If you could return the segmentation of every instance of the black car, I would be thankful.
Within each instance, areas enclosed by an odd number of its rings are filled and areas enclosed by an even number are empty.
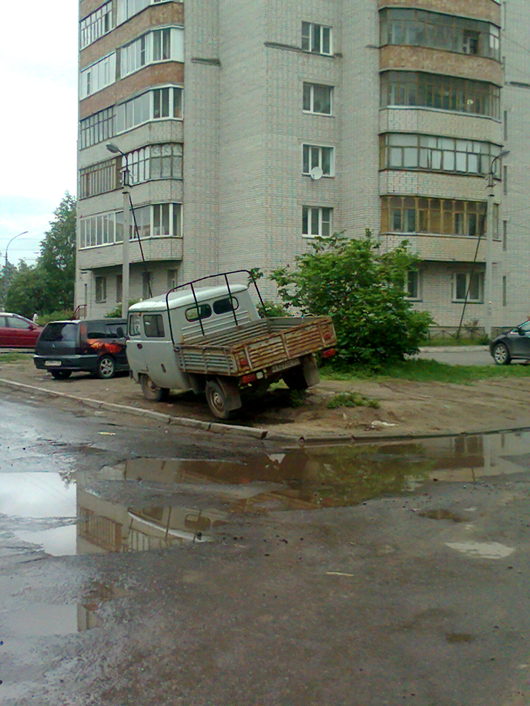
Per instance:
[[[126,354],[126,331],[127,323],[126,319],[109,318],[98,320],[78,320],[56,321],[48,323],[42,331],[35,349],[34,362],[37,369],[47,370],[55,379],[67,379],[74,371],[86,371],[104,379],[112,378],[118,371],[125,371],[129,370]]]
[[[501,365],[507,365],[513,360],[521,359],[526,360],[530,360],[530,320],[528,320],[509,331],[498,336],[490,343],[490,352],[496,364]]]

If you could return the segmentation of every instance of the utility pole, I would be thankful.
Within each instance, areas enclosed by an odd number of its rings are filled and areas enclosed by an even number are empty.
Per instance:
[[[485,304],[484,325],[485,333],[491,341],[493,322],[493,303],[494,293],[493,270],[493,253],[494,219],[495,175],[495,163],[510,153],[506,150],[497,155],[491,162],[487,180],[487,229],[486,252],[485,275]]]

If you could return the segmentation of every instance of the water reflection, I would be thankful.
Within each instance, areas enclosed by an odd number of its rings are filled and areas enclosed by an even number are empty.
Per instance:
[[[83,476],[74,472],[66,479],[55,473],[0,473],[0,513],[12,518],[12,529],[19,539],[41,546],[45,552],[55,555],[140,551],[166,548],[176,544],[213,541],[233,513],[262,513],[281,510],[313,510],[325,507],[354,505],[378,497],[413,493],[431,482],[474,482],[481,478],[525,471],[530,467],[530,432],[438,438],[417,442],[308,448],[275,454],[264,454],[247,463],[216,460],[162,459],[153,458],[135,459]],[[131,505],[113,500],[94,490],[94,483],[105,481],[116,489],[115,483],[124,483],[129,488],[165,499],[160,503]],[[120,492],[113,492],[111,497],[119,497]]]

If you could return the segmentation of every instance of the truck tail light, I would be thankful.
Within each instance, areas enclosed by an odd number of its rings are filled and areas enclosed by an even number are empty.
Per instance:
[[[239,366],[242,368],[249,368],[250,366],[248,361],[245,355],[240,355],[239,360],[238,358]]]
[[[323,358],[330,358],[336,355],[337,351],[333,348],[329,348],[322,351],[321,354]]]
[[[333,332],[330,330],[328,329],[324,331],[323,336],[324,340],[328,341],[332,339],[333,337]]]
[[[250,374],[244,375],[240,378],[241,383],[245,384],[249,384],[256,381],[257,380],[257,376],[254,372]]]

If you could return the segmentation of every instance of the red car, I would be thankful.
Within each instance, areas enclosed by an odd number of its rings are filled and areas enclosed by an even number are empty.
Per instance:
[[[43,328],[35,324],[30,320],[20,315],[11,313],[0,312],[0,347],[34,348],[37,340]]]

